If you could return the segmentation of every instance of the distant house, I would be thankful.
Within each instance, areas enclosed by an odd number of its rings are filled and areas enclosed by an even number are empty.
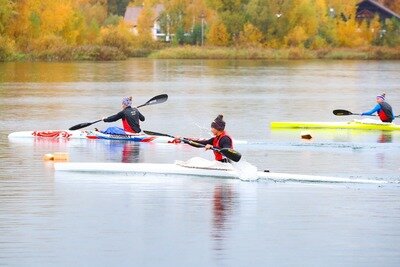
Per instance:
[[[131,30],[133,34],[138,35],[138,19],[142,10],[143,10],[143,6],[128,6],[125,13],[124,17],[124,21],[131,25]],[[164,5],[160,4],[157,4],[153,9],[154,18],[153,19],[153,25],[151,29],[153,39],[156,40],[165,40],[166,36],[166,34],[161,32],[161,29],[159,21],[160,14],[164,11]]]
[[[396,18],[400,21],[400,15],[391,10],[383,5],[373,0],[362,0],[364,1],[360,1],[357,5],[357,11],[356,15],[357,19],[362,20],[366,19],[369,20],[373,19],[375,15],[379,16],[381,20]]]

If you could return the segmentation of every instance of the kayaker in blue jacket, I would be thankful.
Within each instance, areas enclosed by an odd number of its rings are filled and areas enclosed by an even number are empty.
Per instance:
[[[140,133],[141,131],[139,121],[144,121],[145,118],[136,107],[133,108],[131,107],[132,103],[132,97],[124,97],[122,101],[122,110],[116,114],[111,116],[102,118],[103,122],[113,122],[122,119],[123,129],[118,127],[110,127],[102,133],[115,134],[125,134],[125,132],[134,133]]]
[[[376,101],[378,104],[371,110],[367,112],[364,112],[360,115],[373,115],[376,111],[378,115],[382,122],[392,122],[394,119],[393,111],[391,106],[386,102],[385,101],[385,93],[381,93],[383,94],[376,96]]]

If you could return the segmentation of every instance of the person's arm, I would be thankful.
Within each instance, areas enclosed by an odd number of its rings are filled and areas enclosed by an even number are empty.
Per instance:
[[[116,114],[103,119],[104,122],[113,122],[123,118],[123,111],[120,112]]]
[[[139,116],[139,120],[143,122],[144,120],[145,122],[145,117],[139,112],[141,111],[138,111]]]
[[[364,112],[360,115],[371,115],[376,112],[378,112],[381,108],[379,104],[377,104],[373,109],[367,112]]]
[[[203,140],[189,139],[187,140],[192,140],[192,141],[200,144],[207,145],[207,144],[212,145],[214,140],[214,136],[213,138],[207,140]]]
[[[225,136],[223,137],[222,137],[219,143],[220,144],[220,148],[231,148],[232,146],[232,142],[231,138],[227,137],[229,136]]]

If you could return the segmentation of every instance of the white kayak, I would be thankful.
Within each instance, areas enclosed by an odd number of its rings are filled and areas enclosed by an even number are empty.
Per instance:
[[[294,181],[295,182],[312,182],[335,183],[355,183],[382,184],[386,181],[362,179],[355,179],[336,177],[310,175],[306,175],[257,171],[255,167],[255,171],[251,170],[246,173],[246,170],[240,170],[228,163],[222,163],[201,159],[195,158],[185,162],[177,161],[173,164],[135,163],[94,163],[90,162],[82,163],[75,162],[55,163],[54,165],[55,171],[60,172],[102,173],[107,174],[142,175],[152,174],[167,175],[178,175],[193,176],[242,179],[243,180],[268,180],[278,182]],[[194,165],[193,160],[196,162]]]
[[[86,139],[97,140],[95,139],[112,140],[129,141],[136,142],[159,143],[180,143],[180,141],[166,136],[160,136],[150,135],[142,133],[135,134],[127,133],[122,135],[116,134],[106,134],[99,131],[93,130],[45,130],[43,131],[22,131],[10,133],[7,137],[11,140],[24,139],[29,138],[33,139],[50,140],[61,140],[82,139]],[[247,141],[239,140],[234,140],[234,144],[247,144]]]
[[[69,130],[44,130],[42,131],[23,131],[13,132],[8,135],[9,140],[10,139],[19,138],[33,138],[64,139],[85,139],[87,135],[88,131],[78,130],[73,131]]]
[[[8,139],[34,138],[44,140],[59,140],[82,139],[94,139],[117,140],[125,141],[142,142],[165,143],[176,143],[172,138],[163,136],[153,136],[142,133],[137,134],[133,134],[127,133],[122,135],[116,134],[106,134],[99,131],[93,130],[45,130],[43,131],[26,131],[14,132],[8,135]]]

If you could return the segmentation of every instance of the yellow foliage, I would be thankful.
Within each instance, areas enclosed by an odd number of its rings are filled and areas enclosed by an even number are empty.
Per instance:
[[[313,49],[317,49],[326,48],[328,45],[326,41],[322,38],[319,36],[318,36],[314,38],[311,44],[310,48]]]
[[[68,21],[72,18],[73,14],[73,9],[70,1],[60,0],[49,1],[44,7],[43,5],[43,9],[39,16],[40,16],[41,23],[40,26],[41,34],[45,34],[58,33],[67,25]]]
[[[133,47],[156,47],[151,31],[155,19],[154,4],[164,3],[166,9],[161,21],[164,31],[168,27],[170,33],[175,33],[178,28],[189,34],[193,28],[197,29],[203,13],[207,34],[207,43],[216,46],[227,46],[231,44],[230,39],[239,40],[241,45],[261,45],[265,40],[264,47],[279,48],[286,46],[317,49],[329,46],[354,47],[363,47],[373,44],[397,45],[399,38],[394,23],[389,21],[385,27],[387,34],[379,39],[382,26],[377,17],[368,23],[357,21],[355,16],[357,0],[246,0],[135,0],[135,4],[145,5],[138,19],[137,31],[139,36],[134,37],[126,25],[121,23],[116,26],[103,27],[107,15],[108,0],[0,0],[0,50],[7,51],[53,50],[63,46],[94,44],[100,44],[117,47],[125,52]],[[391,7],[400,9],[400,1],[386,0],[378,0]],[[232,38],[229,34],[227,28],[232,32]],[[243,24],[243,30],[237,35]],[[238,12],[243,6],[243,13]],[[278,11],[282,16],[276,17]],[[5,40],[9,41],[11,45],[7,45]],[[167,20],[165,13],[169,15]]]
[[[319,24],[318,17],[318,13],[322,14],[322,10],[317,10],[317,6],[312,3],[311,0],[293,0],[294,2],[293,7],[288,14],[288,18],[290,22],[290,26],[293,27],[292,31],[299,31],[299,29],[293,30],[297,27],[301,27],[307,36],[313,36],[317,34]]]
[[[108,46],[120,48],[119,49],[124,52],[127,53],[133,42],[133,34],[129,31],[129,27],[122,21],[116,26],[112,25],[105,27],[103,27],[100,31],[100,39],[99,43],[102,45]]]
[[[248,44],[253,45],[260,44],[261,40],[262,40],[263,36],[262,32],[252,24],[250,23],[246,23],[248,24],[245,24],[242,32],[240,32],[240,36],[239,37],[240,43],[244,44]]]
[[[307,41],[308,36],[306,32],[303,27],[300,26],[296,26],[293,30],[289,32],[289,33],[285,39],[286,40],[286,44],[290,46],[303,46],[305,41],[306,39]]]
[[[153,26],[154,22],[154,15],[153,10],[151,5],[145,4],[145,5],[140,14],[138,18],[137,27],[139,36],[142,36],[142,38],[146,38],[150,37],[151,39],[151,30]]]
[[[5,36],[0,35],[0,61],[3,61],[7,59],[15,52],[15,43],[12,39]]]
[[[269,48],[277,49],[281,47],[281,44],[278,39],[274,38],[275,39],[269,39],[266,43],[265,41],[264,45]]]
[[[228,45],[229,39],[229,35],[227,31],[227,29],[223,22],[219,21],[215,21],[211,26],[209,31],[207,35],[207,43],[211,45],[220,46],[224,46]]]
[[[368,33],[369,29],[366,23],[359,24],[356,20],[352,19],[345,21],[339,21],[337,26],[337,30],[338,40],[339,46],[346,47],[359,47],[368,45],[370,41],[368,40],[372,40],[371,35]]]
[[[315,0],[315,8],[317,16],[317,19],[319,23],[326,23],[328,19],[327,13],[328,7],[326,1],[327,0]]]
[[[32,41],[31,45],[31,49],[35,51],[41,51],[52,50],[57,49],[64,46],[65,44],[64,40],[59,36],[57,36],[53,34],[50,34],[46,35],[42,35],[38,38]]]

